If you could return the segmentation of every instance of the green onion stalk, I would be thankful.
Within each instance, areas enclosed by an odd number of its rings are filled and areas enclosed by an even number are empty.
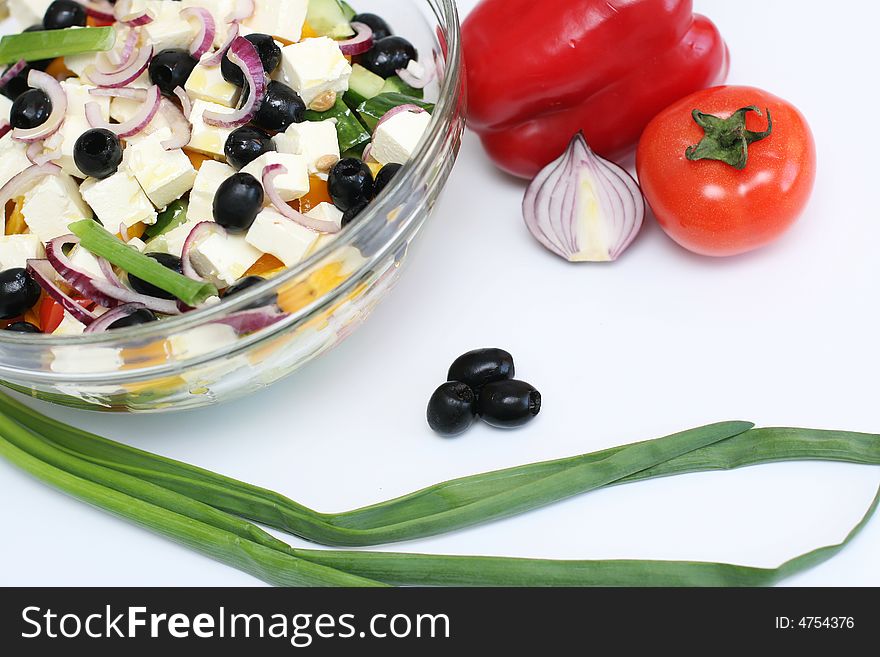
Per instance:
[[[880,502],[880,490],[861,522],[839,544],[822,547],[794,558],[775,568],[757,568],[730,564],[682,561],[618,560],[563,561],[498,557],[434,555],[293,548],[261,528],[257,523],[324,545],[357,547],[417,539],[516,515],[575,495],[615,485],[693,472],[731,469],[774,462],[815,460],[880,466],[880,435],[798,429],[757,429],[747,422],[719,423],[652,440],[573,457],[501,470],[446,482],[382,503],[342,513],[319,513],[274,492],[90,434],[47,417],[8,396],[0,395],[0,455],[47,484],[277,586],[376,586],[399,585],[518,586],[767,586],[831,558],[852,541],[869,521]]]

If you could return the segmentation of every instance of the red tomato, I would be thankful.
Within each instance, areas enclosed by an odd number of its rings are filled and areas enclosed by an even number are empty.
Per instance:
[[[672,239],[695,253],[711,256],[731,256],[762,247],[775,240],[797,220],[806,207],[814,186],[816,171],[816,151],[813,136],[803,115],[789,103],[756,87],[722,86],[695,93],[667,108],[650,123],[642,135],[637,152],[637,168],[642,189],[661,226]],[[708,116],[703,123],[719,124],[713,117],[723,119],[736,118],[737,110],[752,106],[760,108],[760,112],[745,112],[744,128],[759,134],[768,129],[767,110],[773,119],[770,136],[760,137],[747,146],[747,159],[742,169],[717,159],[692,160],[685,155],[689,148],[701,143],[710,133],[698,124],[692,114],[695,109]],[[727,133],[720,139],[727,154],[742,153],[742,141]],[[722,132],[735,124],[728,120]]]
[[[56,330],[62,321],[64,316],[64,311],[61,305],[52,298],[48,296],[44,296],[41,302],[39,311],[41,331],[46,334],[51,334]]]

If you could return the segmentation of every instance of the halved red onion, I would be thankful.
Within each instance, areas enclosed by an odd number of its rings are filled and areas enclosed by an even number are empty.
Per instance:
[[[184,275],[191,279],[201,282],[204,280],[194,267],[191,260],[191,250],[198,244],[211,235],[216,234],[227,235],[225,229],[215,222],[209,221],[205,221],[199,223],[193,227],[183,245],[181,256],[182,270]]]
[[[262,181],[265,192],[271,203],[280,214],[302,226],[317,232],[328,233],[338,233],[342,228],[332,222],[317,219],[308,216],[295,210],[286,203],[280,195],[275,186],[274,179],[279,176],[289,173],[286,167],[280,164],[271,164],[264,167],[262,174]]]
[[[432,68],[424,68],[417,61],[412,60],[407,68],[397,69],[396,72],[403,82],[416,89],[423,89],[435,79],[436,71]],[[419,75],[409,69],[411,68],[422,69]],[[418,66],[413,66],[414,63]]]
[[[29,190],[36,180],[45,176],[52,175],[60,175],[62,170],[59,166],[50,163],[39,165],[34,165],[14,176],[4,185],[0,189],[0,214],[5,222],[6,203],[22,195]]]
[[[170,100],[163,97],[161,100],[159,112],[160,112],[172,130],[172,137],[160,143],[165,150],[173,150],[182,148],[186,146],[190,143],[192,136],[192,125],[180,109]]]
[[[202,7],[186,7],[179,12],[180,17],[185,19],[194,18],[199,21],[199,31],[189,47],[190,54],[197,60],[203,55],[211,49],[216,35],[216,25],[212,14],[206,9]]]
[[[365,53],[371,49],[373,45],[373,30],[366,24],[359,22],[352,22],[351,26],[356,32],[355,36],[349,39],[337,42],[337,44],[344,55],[353,56],[359,55]]]
[[[145,99],[138,111],[130,120],[120,124],[111,124],[104,120],[100,112],[100,106],[94,102],[87,103],[85,107],[86,120],[92,128],[103,128],[109,130],[122,139],[136,135],[143,131],[159,111],[162,99],[161,92],[158,86],[154,85],[147,90]]]
[[[406,112],[412,112],[417,114],[426,112],[426,110],[414,104],[403,104],[391,109],[382,116],[377,123],[374,133],[379,127],[392,118],[397,115]]]
[[[18,75],[26,68],[27,64],[26,60],[20,60],[9,67],[0,78],[0,88],[4,87],[14,78]]]
[[[88,79],[96,85],[102,87],[109,87],[114,88],[123,87],[129,84],[141,76],[148,66],[153,54],[153,49],[152,45],[146,45],[136,51],[134,56],[128,66],[117,72],[109,74],[103,73],[96,68],[92,68],[85,73]]]
[[[101,0],[97,1],[93,0],[77,0],[85,9],[87,15],[103,22],[111,23],[115,21],[114,10],[114,6],[106,0]]]
[[[121,50],[111,50],[102,54],[105,56],[96,58],[95,65],[95,69],[99,72],[106,75],[115,75],[122,72],[132,65],[137,54],[136,47],[139,36],[138,30],[134,28],[130,28],[125,41]],[[108,64],[104,63],[105,59]]]
[[[233,43],[240,33],[240,28],[239,23],[235,22],[230,25],[225,43],[214,53],[202,59],[200,63],[204,66],[209,67],[214,67],[219,66]]]
[[[237,37],[232,43],[229,52],[229,60],[241,69],[250,90],[248,98],[239,109],[231,113],[222,113],[210,111],[204,111],[203,120],[206,124],[224,128],[236,128],[249,122],[257,112],[262,104],[266,90],[265,71],[256,47],[248,40],[242,37]]]
[[[288,317],[289,315],[281,311],[276,307],[268,307],[264,308],[250,309],[233,313],[213,323],[222,324],[229,326],[235,330],[237,334],[242,335],[252,333],[264,329],[277,323]]]
[[[174,90],[174,94],[180,101],[183,114],[186,119],[189,119],[192,109],[192,103],[188,95],[183,88],[178,86]]]
[[[636,237],[644,221],[646,210],[644,198],[636,181],[621,167],[595,154],[588,145],[582,133],[577,133],[565,153],[542,170],[530,185],[523,200],[523,215],[529,231],[546,249],[571,262],[603,262],[614,261],[626,250]]]
[[[60,128],[64,121],[68,105],[66,93],[58,80],[42,71],[32,69],[28,75],[28,85],[33,88],[40,89],[46,93],[51,103],[51,113],[45,122],[37,127],[28,129],[13,128],[13,138],[19,141],[30,142],[42,140],[52,135]]]
[[[56,301],[72,316],[83,324],[88,325],[97,319],[97,315],[84,308],[60,288],[55,282],[57,273],[49,261],[45,259],[28,259],[27,264],[27,269],[34,279],[46,293]]]
[[[255,0],[237,0],[234,8],[231,14],[228,16],[227,21],[231,23],[245,20],[251,17],[255,11]]]
[[[3,119],[4,120],[0,120],[0,138],[4,137],[7,134],[12,131],[12,126],[7,120]]]
[[[115,322],[128,317],[137,312],[147,308],[143,304],[137,303],[128,303],[108,311],[87,326],[84,333],[88,334],[101,333],[107,331]]]

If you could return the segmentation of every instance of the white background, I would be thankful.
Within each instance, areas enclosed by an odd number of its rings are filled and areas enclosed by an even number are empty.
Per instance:
[[[571,266],[546,253],[527,235],[518,212],[524,185],[495,172],[469,134],[447,191],[400,286],[365,327],[337,350],[266,392],[222,407],[168,416],[106,416],[39,406],[56,417],[107,436],[271,488],[321,510],[342,510],[385,499],[448,478],[622,444],[722,419],[749,419],[761,424],[880,431],[877,376],[880,215],[877,209],[877,38],[880,4],[858,0],[837,3],[832,11],[819,0],[696,0],[697,9],[715,19],[733,51],[731,82],[758,85],[797,104],[810,120],[818,142],[820,169],[816,194],[804,219],[779,243],[756,254],[729,260],[704,259],[683,252],[650,223],[632,249],[615,265]],[[595,493],[511,520],[401,546],[404,550],[562,558],[644,558],[709,560],[771,567],[812,548],[839,541],[864,513],[880,481],[880,468],[834,464],[786,464],[648,482]],[[254,585],[256,580],[66,498],[0,462],[0,583],[11,585]],[[519,374],[543,391],[545,410],[529,429],[507,434],[480,425],[455,442],[438,439],[424,425],[424,404],[455,356],[473,347],[502,345],[516,355]],[[880,585],[880,518],[875,518],[860,538],[834,560],[787,582],[792,585]],[[460,0],[464,11],[475,1]]]

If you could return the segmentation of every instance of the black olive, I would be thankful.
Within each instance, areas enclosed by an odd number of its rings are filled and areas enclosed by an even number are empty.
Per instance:
[[[47,94],[39,89],[29,89],[16,98],[10,112],[10,122],[13,127],[25,129],[35,128],[46,122],[52,111],[52,103]]]
[[[340,226],[345,227],[351,223],[368,207],[369,203],[367,202],[363,202],[344,211]]]
[[[128,276],[129,283],[134,290],[141,294],[162,299],[172,300],[177,297],[133,275]],[[148,253],[146,255],[165,267],[182,275],[182,264],[180,258],[171,254],[159,253]]]
[[[485,348],[471,351],[457,358],[450,367],[447,381],[461,381],[466,383],[477,391],[488,383],[514,378],[515,374],[515,369],[513,357],[509,352],[496,348]]]
[[[292,124],[305,122],[306,106],[301,97],[290,87],[282,82],[273,81],[268,84],[266,93],[263,102],[254,118],[254,123],[265,129],[282,132]]]
[[[214,218],[219,225],[232,232],[241,232],[246,231],[250,228],[263,206],[264,192],[261,184],[253,175],[246,173],[237,173],[223,182],[218,189],[215,196],[213,206]]]
[[[43,26],[46,30],[64,29],[77,26],[82,27],[86,26],[87,16],[84,6],[73,0],[56,0],[49,5],[44,15]]]
[[[112,330],[126,328],[158,321],[158,317],[150,310],[145,308],[137,310],[126,317],[120,318],[108,326],[106,330]]]
[[[111,131],[101,128],[87,130],[75,142],[73,154],[76,166],[86,175],[99,179],[104,179],[116,173],[123,157],[123,149],[119,138]]]
[[[374,42],[373,47],[360,58],[361,65],[382,78],[389,78],[395,75],[397,70],[407,68],[410,61],[418,59],[417,51],[409,41],[397,36],[389,36]]]
[[[184,87],[190,75],[197,64],[197,60],[191,56],[187,50],[177,48],[163,50],[153,57],[148,70],[151,81],[158,86],[163,94],[170,97],[174,95],[175,88]]]
[[[37,304],[41,294],[41,289],[29,272],[22,268],[13,268],[0,272],[0,319],[10,319],[21,315]]]
[[[474,422],[476,418],[476,396],[472,389],[462,382],[446,382],[435,391],[430,399],[427,410],[427,421],[432,430],[444,436],[451,437],[459,435],[468,429]]]
[[[252,126],[243,126],[231,132],[224,146],[224,150],[228,163],[238,170],[246,166],[265,153],[275,151],[276,147],[271,137],[264,131]]]
[[[5,84],[0,90],[0,94],[14,101],[15,100],[30,89],[27,80],[31,67],[27,66]],[[3,75],[9,69],[4,70]]]
[[[503,380],[487,384],[479,391],[478,412],[484,421],[493,426],[500,428],[514,428],[522,426],[534,419],[540,413],[542,400],[540,393],[531,385],[522,381],[514,380]]]
[[[351,22],[359,22],[367,25],[373,30],[373,40],[377,41],[392,35],[393,33],[387,22],[378,15],[371,13],[363,13],[355,16]]]
[[[34,69],[45,71],[54,60],[51,58],[47,59],[41,60],[36,60],[28,62],[28,67]],[[30,27],[24,30],[25,33],[39,31],[44,31],[44,27],[41,23]]]
[[[344,212],[357,207],[369,201],[373,197],[374,182],[371,170],[362,160],[355,158],[346,158],[339,161],[332,169],[329,175],[328,182],[329,193],[335,206]]]
[[[12,332],[36,334],[39,334],[43,332],[36,326],[26,321],[18,321],[7,326],[4,330]]]
[[[376,176],[374,188],[374,197],[377,197],[387,186],[402,167],[402,165],[395,163],[384,165]]]
[[[261,283],[265,282],[266,279],[260,276],[252,275],[240,279],[235,283],[224,291],[222,295],[224,299],[240,294],[253,287]],[[253,304],[245,307],[247,308],[260,308],[273,305],[277,303],[277,294],[274,294],[258,300]]]
[[[271,75],[281,63],[282,54],[281,49],[271,36],[265,34],[255,33],[243,37],[254,45],[260,57],[264,69],[267,75]],[[221,74],[225,80],[240,87],[244,87],[245,79],[242,70],[230,61],[227,53],[221,61]]]

